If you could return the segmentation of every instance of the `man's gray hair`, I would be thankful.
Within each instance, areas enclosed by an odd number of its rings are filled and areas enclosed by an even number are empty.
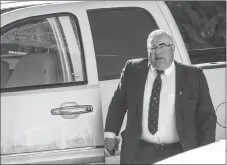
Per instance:
[[[150,33],[147,39],[147,48],[149,48],[150,44],[153,39],[154,41],[156,36],[165,35],[168,37],[169,41],[166,42],[170,42],[167,44],[173,44],[174,46],[174,41],[172,35],[165,31],[160,29],[156,30],[155,30]]]

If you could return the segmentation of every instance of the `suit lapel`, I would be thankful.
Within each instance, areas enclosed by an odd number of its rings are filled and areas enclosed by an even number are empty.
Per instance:
[[[181,111],[183,110],[184,102],[184,98],[186,94],[186,87],[185,87],[188,81],[187,78],[188,78],[187,75],[185,68],[181,66],[182,65],[175,61],[174,60],[175,64],[176,76],[176,80],[175,85],[176,83],[175,94],[176,92],[175,99],[175,109],[176,115],[184,113]]]
[[[183,113],[182,109],[184,105],[184,99],[186,92],[186,85],[188,80],[187,79],[187,74],[185,68],[181,66],[181,64],[175,61],[176,81],[176,85],[175,92],[176,93],[175,98],[175,109],[176,115],[182,114]],[[138,95],[136,102],[137,102],[137,106],[138,120],[139,118],[141,122],[142,120],[142,112],[143,102],[144,90],[148,72],[149,67],[148,66],[148,60],[146,60],[140,64],[137,69],[137,92],[137,97]]]

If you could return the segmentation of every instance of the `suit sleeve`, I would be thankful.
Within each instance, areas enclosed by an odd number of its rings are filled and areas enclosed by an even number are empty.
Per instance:
[[[128,61],[123,69],[121,74],[120,81],[112,99],[110,103],[106,120],[105,131],[106,132],[112,132],[116,134],[118,137],[119,132],[121,128],[124,117],[128,108],[127,98],[126,91],[127,78],[129,61]]]
[[[212,102],[207,81],[202,69],[200,69],[199,88],[199,93],[197,105],[196,114],[196,122],[199,146],[201,146],[206,145],[215,141],[216,122],[217,120],[216,114]]]

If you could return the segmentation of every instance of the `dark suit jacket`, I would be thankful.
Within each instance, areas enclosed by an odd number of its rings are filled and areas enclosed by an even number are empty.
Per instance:
[[[216,117],[215,111],[211,99],[207,82],[204,74],[201,68],[191,66],[187,66],[174,61],[176,69],[176,85],[175,106],[177,129],[179,137],[183,150],[185,151],[204,145],[211,143],[215,141]],[[123,141],[121,151],[121,164],[128,164],[132,163],[134,155],[138,145],[138,142],[141,136],[142,128],[142,108],[144,89],[148,71],[148,59],[134,59],[127,62],[122,72],[119,84],[110,103],[106,121],[105,131],[110,132],[114,132],[118,136],[125,114],[127,112],[127,123],[126,128],[123,133]]]

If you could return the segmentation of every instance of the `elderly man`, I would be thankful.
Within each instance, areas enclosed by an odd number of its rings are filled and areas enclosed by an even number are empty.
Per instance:
[[[106,121],[105,134],[105,147],[108,152],[113,155],[117,146],[117,142],[116,137],[119,133],[124,117],[127,111],[127,123],[126,128],[122,133],[123,142],[121,152],[121,164],[132,164],[130,163],[140,164],[144,163],[151,164],[187,150],[211,143],[215,141],[216,116],[211,99],[207,82],[202,69],[196,67],[184,65],[174,61],[174,52],[175,46],[171,35],[162,30],[156,30],[151,33],[147,39],[148,59],[139,59],[129,60],[126,64],[122,72],[119,84],[110,103]]]

